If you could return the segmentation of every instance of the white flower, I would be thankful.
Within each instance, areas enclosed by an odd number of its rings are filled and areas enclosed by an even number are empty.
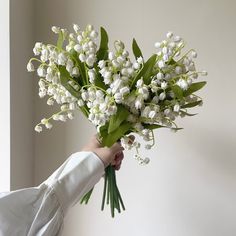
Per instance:
[[[203,76],[207,76],[208,74],[208,72],[206,71],[201,71],[201,73]]]
[[[190,86],[192,83],[192,79],[190,78],[187,79],[187,84]]]
[[[141,88],[142,87],[144,83],[143,84],[143,79],[139,79],[136,83],[136,87],[139,88]]]
[[[152,145],[148,144],[146,144],[145,147],[145,149],[149,150],[150,148],[151,150]]]
[[[50,97],[47,101],[47,104],[50,106],[54,104],[54,100],[51,98]]]
[[[158,63],[159,68],[164,68],[165,66],[165,62],[162,60],[161,59]]]
[[[63,53],[59,53],[58,58],[58,64],[61,65],[65,65],[66,64],[67,58],[65,54]]]
[[[98,33],[94,30],[92,30],[90,34],[90,37],[94,39],[96,39],[98,37]]]
[[[180,105],[179,104],[175,104],[173,109],[175,112],[179,112],[180,108]]]
[[[158,104],[159,100],[159,97],[158,96],[154,96],[152,99],[152,102]]]
[[[34,47],[33,50],[34,54],[36,55],[40,55],[40,51],[41,51],[43,44],[40,42],[36,42]]]
[[[188,88],[188,82],[187,84],[186,80],[182,79],[179,79],[176,84],[181,88],[184,90],[187,90]]]
[[[163,73],[159,72],[156,76],[158,80],[162,80],[164,77]]]
[[[48,122],[45,124],[45,126],[47,129],[51,129],[52,128],[52,124]]]
[[[106,62],[104,60],[100,60],[98,63],[98,67],[101,69],[105,67],[106,66]]]
[[[29,72],[33,72],[35,70],[34,67],[33,63],[30,61],[29,61],[27,65],[27,71]]]
[[[46,75],[46,70],[41,66],[37,69],[37,73],[39,77],[45,77]]]
[[[80,28],[77,24],[73,24],[73,28],[76,33],[80,30]]]
[[[79,53],[83,50],[82,49],[81,45],[77,44],[74,46],[74,50]]]
[[[44,48],[41,52],[41,57],[40,57],[43,62],[46,62],[49,58],[49,52],[47,48]]]
[[[191,54],[192,58],[197,58],[197,52],[196,51],[192,51]]]
[[[138,57],[137,60],[137,61],[139,64],[143,64],[143,58],[142,57]]]
[[[60,27],[55,26],[51,26],[53,27],[51,28],[54,33],[57,34],[60,32]]]
[[[162,100],[164,100],[166,98],[166,94],[167,93],[163,92],[159,95],[159,99]]]
[[[74,114],[72,112],[68,112],[67,117],[68,115],[68,118],[72,120],[74,118]]]
[[[175,69],[175,73],[177,74],[181,74],[182,72],[182,68],[179,66],[178,65]]]
[[[143,101],[142,96],[140,96],[136,98],[135,103],[135,107],[137,110],[142,108],[143,104]]]
[[[88,92],[85,91],[81,93],[81,96],[84,101],[87,101],[89,98]]]
[[[129,94],[130,93],[130,89],[126,86],[122,88],[121,87],[120,92],[123,96]]]
[[[113,52],[109,52],[108,55],[109,60],[113,61],[112,60],[116,57],[115,56]]]
[[[82,52],[79,56],[79,58],[81,62],[85,62],[86,58],[86,57]]]
[[[154,119],[156,115],[156,111],[153,110],[149,112],[148,117],[152,119]]]
[[[161,84],[161,87],[164,91],[166,89],[168,85],[167,82],[163,81]]]
[[[65,115],[59,115],[59,120],[65,122],[67,120],[67,116]]]
[[[96,93],[96,97],[99,98],[103,98],[104,97],[104,93],[100,90],[97,90]]]
[[[142,96],[144,100],[148,99],[149,95],[149,92],[147,87],[145,86],[144,86],[140,88],[139,87],[138,91]]]
[[[46,118],[43,118],[41,121],[41,123],[45,125],[48,121]]]
[[[76,67],[75,66],[72,70],[72,75],[75,76],[79,76],[79,69]]]
[[[80,107],[84,106],[84,103],[82,99],[79,99],[77,102],[78,106]]]
[[[160,48],[162,44],[159,42],[157,42],[154,44],[155,48],[159,49]]]
[[[115,95],[114,93],[114,98],[117,103],[121,103],[122,101],[122,94],[120,93],[116,93]]]
[[[70,103],[69,106],[70,111],[71,110],[75,110],[76,108],[76,104],[74,103]]]
[[[176,42],[177,43],[181,41],[182,40],[180,36],[174,36],[174,40],[173,38],[174,42]]]
[[[96,76],[94,69],[90,69],[89,71],[88,69],[88,74],[90,82],[93,83],[95,82]]]
[[[59,114],[54,114],[53,116],[53,120],[58,121],[59,119]]]
[[[170,39],[172,38],[173,34],[173,32],[169,31],[166,35],[167,38]]]
[[[167,47],[163,47],[162,49],[162,53],[165,54],[169,53],[168,52],[168,48]]]
[[[42,131],[42,127],[38,125],[35,126],[35,131],[40,133]]]
[[[95,56],[91,54],[91,56],[90,54],[86,60],[86,64],[90,67],[92,67],[95,61]]]

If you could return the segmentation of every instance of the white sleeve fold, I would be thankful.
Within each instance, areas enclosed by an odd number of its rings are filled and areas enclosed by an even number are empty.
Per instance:
[[[45,181],[39,186],[0,194],[0,236],[16,236],[21,235],[34,236],[51,235],[49,236],[59,235],[62,228],[64,216],[70,207],[72,206],[87,192],[97,183],[104,173],[104,165],[97,155],[91,152],[79,152],[74,154]]]

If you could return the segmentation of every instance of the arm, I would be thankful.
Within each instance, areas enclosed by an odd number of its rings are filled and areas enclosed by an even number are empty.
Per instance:
[[[97,140],[94,136],[91,141],[83,148],[82,152],[78,152],[69,157],[51,176],[38,187],[23,189],[16,191],[3,194],[0,194],[0,235],[21,235],[34,236],[51,235],[49,236],[57,235],[61,230],[63,223],[63,219],[68,209],[72,206],[88,191],[97,183],[104,173],[104,167],[110,164],[114,165],[117,170],[120,166],[120,164],[123,157],[123,149],[119,143],[114,144],[111,148],[102,148]]]

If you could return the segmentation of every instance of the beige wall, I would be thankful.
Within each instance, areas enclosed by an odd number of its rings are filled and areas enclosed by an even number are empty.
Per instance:
[[[26,65],[29,59],[32,54],[32,50],[34,38],[34,6],[32,0],[10,0],[10,73],[11,81],[10,85],[11,119],[11,164],[11,190],[13,190],[29,186],[33,186],[34,180],[34,173],[33,175],[34,167],[33,165],[34,161],[34,133],[33,129],[34,119],[34,104],[35,86],[31,75],[26,71]]]
[[[208,85],[201,93],[205,101],[204,106],[198,109],[199,116],[178,121],[184,130],[175,134],[163,130],[156,133],[157,145],[154,150],[146,153],[151,159],[150,165],[141,168],[132,158],[131,153],[127,152],[122,170],[118,174],[118,183],[128,210],[115,218],[111,220],[109,210],[100,213],[102,182],[98,185],[88,206],[76,205],[66,219],[64,235],[76,235],[91,236],[98,235],[109,236],[128,235],[132,234],[137,236],[150,235],[173,236],[235,236],[236,228],[235,220],[236,216],[236,157],[236,129],[234,103],[236,99],[236,94],[234,90],[236,86],[235,73],[236,32],[235,28],[236,16],[236,2],[231,0],[221,1],[207,0],[195,1],[191,0],[165,1],[154,0],[140,1],[89,0],[85,1],[73,0],[42,0],[36,2],[36,13],[35,38],[39,41],[48,41],[53,39],[50,33],[50,26],[55,25],[71,28],[71,23],[77,23],[82,26],[88,23],[94,24],[97,28],[101,25],[105,27],[109,33],[111,40],[122,39],[130,50],[131,38],[135,37],[144,51],[144,55],[148,56],[153,50],[153,44],[156,40],[160,40],[168,30],[172,30],[186,39],[189,47],[195,48],[199,53],[198,68],[209,70]],[[66,124],[58,123],[53,130],[35,136],[35,184],[39,183],[47,177],[71,153],[80,149],[94,130],[91,125],[79,114],[76,119]],[[35,112],[35,123],[44,116],[48,116],[52,111],[45,106],[45,101],[40,100],[36,95]]]

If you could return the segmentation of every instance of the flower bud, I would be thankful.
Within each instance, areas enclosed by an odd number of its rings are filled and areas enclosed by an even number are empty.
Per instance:
[[[29,72],[33,72],[35,70],[34,67],[33,63],[30,61],[29,63],[28,61],[27,68],[28,73]]]
[[[36,125],[34,129],[35,129],[36,132],[40,133],[42,131],[42,127],[38,125]]]

